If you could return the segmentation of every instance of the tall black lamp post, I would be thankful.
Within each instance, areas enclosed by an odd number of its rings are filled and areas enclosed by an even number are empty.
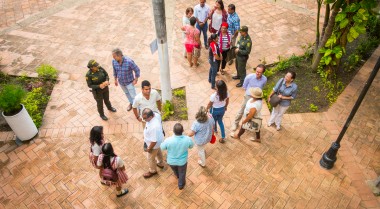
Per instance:
[[[336,157],[338,149],[340,148],[340,143],[353,118],[357,111],[367,92],[378,72],[380,67],[380,57],[379,57],[376,64],[365,85],[348,118],[336,141],[332,143],[332,144],[328,151],[324,153],[320,161],[320,165],[324,168],[327,169],[331,169],[334,165],[334,164],[337,159]]]

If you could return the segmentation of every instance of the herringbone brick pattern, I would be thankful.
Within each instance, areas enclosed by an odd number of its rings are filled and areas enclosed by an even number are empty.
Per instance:
[[[13,132],[0,132],[0,208],[314,208],[380,208],[379,199],[373,196],[364,181],[376,178],[380,174],[379,127],[377,120],[379,113],[379,75],[375,81],[342,142],[334,169],[326,171],[319,167],[319,159],[337,137],[344,122],[349,113],[380,53],[379,48],[328,112],[285,115],[282,130],[278,132],[272,127],[262,127],[262,144],[250,143],[251,134],[245,134],[241,140],[227,139],[226,144],[207,145],[207,168],[200,168],[197,163],[197,152],[195,148],[190,151],[186,186],[184,190],[177,190],[176,179],[168,167],[159,171],[159,175],[147,180],[141,176],[147,169],[147,162],[142,147],[142,128],[131,112],[126,112],[127,99],[119,87],[110,86],[111,103],[118,109],[116,113],[105,111],[110,120],[102,121],[97,114],[95,102],[84,81],[87,61],[94,58],[111,74],[111,48],[120,47],[142,68],[142,79],[150,80],[153,87],[160,88],[157,54],[150,55],[149,44],[155,38],[150,1],[125,1],[116,2],[104,1],[81,2],[71,8],[65,8],[55,13],[32,22],[24,27],[12,30],[0,36],[1,71],[13,74],[20,74],[26,72],[30,75],[35,75],[34,68],[41,63],[48,63],[60,69],[60,82],[56,85],[45,113],[44,121],[37,138],[19,147],[9,140],[13,138]],[[313,28],[315,4],[310,1],[255,1],[243,0],[235,3],[242,22],[250,27],[250,34],[254,41],[254,47],[248,64],[251,69],[264,57],[269,62],[275,61],[278,55],[302,54],[301,46],[313,41]],[[182,56],[182,35],[179,30],[181,18],[187,6],[194,6],[197,1],[180,0],[167,4],[173,6],[172,13],[167,13],[168,23],[173,25],[169,37],[172,88],[186,86],[189,120],[181,122],[188,131],[198,107],[206,104],[212,91],[207,81],[208,71],[207,55],[203,50],[200,67],[190,69]],[[104,125],[106,139],[112,143],[117,153],[123,158],[130,179],[126,185],[131,193],[118,200],[113,189],[100,184],[97,170],[92,168],[88,159],[89,144],[88,140],[90,128],[95,125]],[[230,76],[234,73],[234,66],[228,66],[227,74],[217,77],[226,81],[231,95],[229,108],[224,118],[228,136],[231,122],[242,99],[243,91],[236,87]],[[165,132],[170,135],[175,121],[164,122]],[[262,111],[265,123],[270,115],[266,105]],[[136,13],[137,9],[146,13]]]

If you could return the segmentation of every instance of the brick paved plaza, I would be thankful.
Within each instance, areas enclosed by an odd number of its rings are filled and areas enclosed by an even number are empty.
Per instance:
[[[262,144],[252,143],[249,139],[253,135],[247,134],[240,140],[228,138],[225,144],[207,145],[207,168],[198,166],[196,149],[190,150],[186,188],[179,191],[176,179],[168,166],[150,179],[143,179],[142,174],[147,171],[148,165],[142,147],[142,129],[132,112],[126,112],[128,102],[121,89],[112,85],[110,89],[111,101],[118,111],[114,113],[105,111],[110,120],[104,122],[98,115],[95,102],[87,87],[84,77],[88,60],[95,59],[111,74],[111,50],[119,46],[142,70],[141,80],[150,80],[154,88],[160,88],[158,60],[158,53],[151,55],[149,45],[155,38],[151,1],[61,0],[0,0],[0,71],[14,75],[25,74],[36,77],[35,67],[43,63],[51,64],[60,71],[59,80],[53,91],[37,138],[18,147],[13,143],[14,132],[0,132],[0,208],[188,208],[380,208],[380,197],[374,197],[365,181],[376,179],[380,174],[380,127],[378,122],[380,117],[380,74],[376,77],[367,95],[342,141],[334,168],[327,171],[319,167],[319,159],[337,137],[380,54],[380,47],[376,50],[328,112],[285,115],[281,132],[272,127],[262,127]],[[269,63],[277,61],[278,57],[304,53],[302,46],[312,43],[314,39],[316,4],[311,0],[239,0],[234,3],[243,25],[248,25],[254,43],[248,65],[250,70],[264,59]],[[190,68],[182,55],[181,19],[186,7],[196,5],[196,0],[166,0],[167,22],[172,88],[186,86],[189,121],[180,121],[188,131],[197,109],[201,105],[206,105],[212,92],[207,79],[209,66],[206,52],[202,51],[201,64],[198,68]],[[113,144],[117,154],[123,158],[130,180],[125,185],[131,192],[122,198],[116,198],[114,190],[100,184],[97,170],[93,169],[88,160],[89,142],[89,130],[96,125],[105,126],[105,138]],[[235,87],[236,83],[230,77],[236,70],[228,65],[226,74],[216,77],[226,81],[231,95],[229,108],[224,118],[228,136],[230,125],[243,98],[243,90]],[[165,132],[170,134],[175,121],[164,122]],[[265,124],[269,117],[269,109],[265,106],[262,111]],[[140,82],[136,91],[140,92]]]

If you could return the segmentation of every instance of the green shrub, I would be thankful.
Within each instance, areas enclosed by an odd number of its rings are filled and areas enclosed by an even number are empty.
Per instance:
[[[177,89],[173,91],[173,93],[176,97],[183,98],[185,97],[185,90],[181,89]]]
[[[174,114],[174,106],[170,101],[166,100],[167,101],[163,104],[162,113],[162,119],[163,121],[167,120],[170,116]]]
[[[58,75],[58,71],[53,67],[51,65],[47,65],[43,64],[44,65],[40,65],[36,70],[38,74],[38,77],[45,79],[57,79]]]
[[[314,85],[313,90],[319,93],[320,91],[320,90],[319,86],[315,86]]]
[[[315,104],[310,104],[310,105],[309,109],[313,112],[317,112],[318,110],[318,106],[314,105]]]
[[[21,104],[22,99],[26,96],[26,91],[21,87],[23,86],[12,84],[8,84],[1,87],[3,88],[0,91],[0,107],[4,112],[4,114],[8,116],[13,115],[20,111],[22,107]]]
[[[44,95],[43,91],[41,87],[37,88],[35,88],[30,92],[28,92],[26,96],[22,101],[26,109],[33,120],[38,129],[42,124],[42,120],[43,114],[40,110],[45,106],[46,106],[49,100],[49,96]]]

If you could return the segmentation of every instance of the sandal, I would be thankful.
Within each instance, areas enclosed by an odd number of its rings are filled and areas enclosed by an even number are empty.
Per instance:
[[[144,174],[143,175],[144,178],[149,178],[157,174],[157,172],[151,173],[153,172],[148,172]]]
[[[221,143],[225,143],[225,139],[224,138],[220,138],[219,141]]]
[[[121,193],[116,195],[118,197],[122,197],[123,196],[129,192],[128,189],[123,189]]]

